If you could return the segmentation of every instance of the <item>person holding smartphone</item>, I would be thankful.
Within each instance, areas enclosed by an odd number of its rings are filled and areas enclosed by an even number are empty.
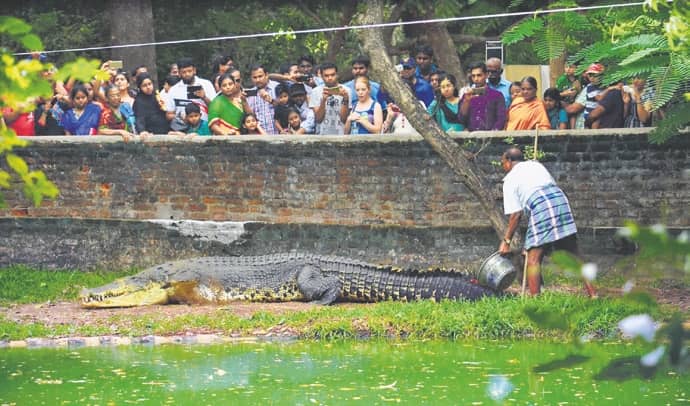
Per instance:
[[[349,111],[349,101],[352,99],[349,88],[338,83],[338,77],[337,66],[331,62],[325,62],[321,65],[322,77],[324,84],[313,89],[312,96],[309,100],[309,106],[314,112],[316,125],[316,134],[323,135],[344,135],[344,124],[347,119]]]
[[[208,107],[211,102],[216,96],[216,92],[212,83],[208,80],[198,77],[196,67],[191,58],[182,58],[177,62],[179,74],[181,80],[170,88],[166,97],[165,106],[167,117],[170,122],[170,127],[172,131],[183,131],[189,126],[185,121],[185,108],[187,104],[194,103],[200,106],[202,120],[208,120]]]
[[[470,78],[472,82],[472,86],[464,89],[462,98],[460,102],[459,117],[460,121],[469,131],[488,130],[503,130],[506,122],[506,115],[505,98],[501,92],[487,86],[487,68],[485,63],[481,62],[477,62],[470,65]]]
[[[244,91],[249,106],[256,116],[260,125],[267,134],[273,135],[279,133],[275,124],[275,110],[274,106],[276,99],[275,89],[279,83],[270,79],[263,65],[256,64],[250,67],[250,73],[251,81],[255,86]]]

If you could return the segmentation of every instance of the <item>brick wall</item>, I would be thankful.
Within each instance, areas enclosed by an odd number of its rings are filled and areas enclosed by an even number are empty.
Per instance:
[[[124,144],[113,137],[76,137],[36,138],[30,147],[18,151],[32,167],[43,170],[60,188],[60,197],[35,209],[17,192],[5,192],[8,208],[0,211],[0,217],[70,217],[104,219],[179,219],[356,225],[484,227],[490,225],[475,199],[441,159],[421,138],[395,137],[349,139],[329,137],[294,137],[204,139],[198,142],[182,141],[172,142],[163,137],[143,143]],[[544,163],[571,199],[578,224],[589,227],[620,226],[626,218],[649,224],[661,221],[671,226],[690,226],[690,136],[681,135],[660,146],[649,145],[646,134],[638,132],[630,134],[613,132],[576,134],[540,135],[539,146],[547,154]],[[491,162],[497,160],[506,146],[502,135],[495,136],[478,157],[478,166],[488,173],[494,186],[492,192],[499,198],[501,173]],[[517,144],[532,145],[532,139],[515,132]],[[461,143],[478,139],[458,139]]]

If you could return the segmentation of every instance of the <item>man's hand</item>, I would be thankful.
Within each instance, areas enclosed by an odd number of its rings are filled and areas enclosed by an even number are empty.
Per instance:
[[[507,255],[511,253],[510,246],[510,245],[503,240],[502,240],[499,246],[498,251],[500,254],[501,255]]]
[[[195,91],[194,94],[197,98],[204,100],[206,97],[205,91],[202,87],[202,89]]]
[[[268,103],[272,103],[274,101],[269,93],[269,92],[262,88],[258,92],[258,96],[266,102]]]

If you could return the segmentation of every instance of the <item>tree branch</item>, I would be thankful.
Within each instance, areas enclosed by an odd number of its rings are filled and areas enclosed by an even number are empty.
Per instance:
[[[341,50],[345,39],[346,31],[342,30],[338,30],[333,34],[328,43],[328,48],[326,54],[326,61],[334,62],[335,64],[337,55]],[[340,21],[340,25],[344,26],[350,23],[354,14],[356,11],[357,3],[352,1],[346,1]]]
[[[469,160],[460,146],[443,132],[434,120],[427,119],[428,115],[419,103],[407,85],[403,83],[399,76],[391,73],[395,71],[383,42],[381,31],[377,29],[368,29],[360,32],[365,51],[370,55],[372,71],[386,89],[397,102],[408,120],[437,153],[447,162],[454,172],[476,198],[484,210],[498,237],[500,237],[508,225],[501,210],[496,206],[491,187],[486,180],[488,176],[474,163]],[[363,18],[365,24],[377,23],[382,21],[382,6],[379,0],[366,0],[367,9]]]
[[[308,6],[304,4],[302,0],[298,0],[296,3],[300,11],[309,17],[315,20],[319,25],[324,26],[324,22],[323,21],[318,14],[313,12]]]

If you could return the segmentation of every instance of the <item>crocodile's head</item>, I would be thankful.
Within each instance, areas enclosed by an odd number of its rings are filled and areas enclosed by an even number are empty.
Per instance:
[[[170,301],[169,294],[169,287],[165,286],[159,282],[148,282],[145,284],[136,283],[128,278],[123,278],[106,285],[95,288],[85,289],[80,293],[81,305],[87,308],[99,308],[130,307],[157,304],[165,304]]]

